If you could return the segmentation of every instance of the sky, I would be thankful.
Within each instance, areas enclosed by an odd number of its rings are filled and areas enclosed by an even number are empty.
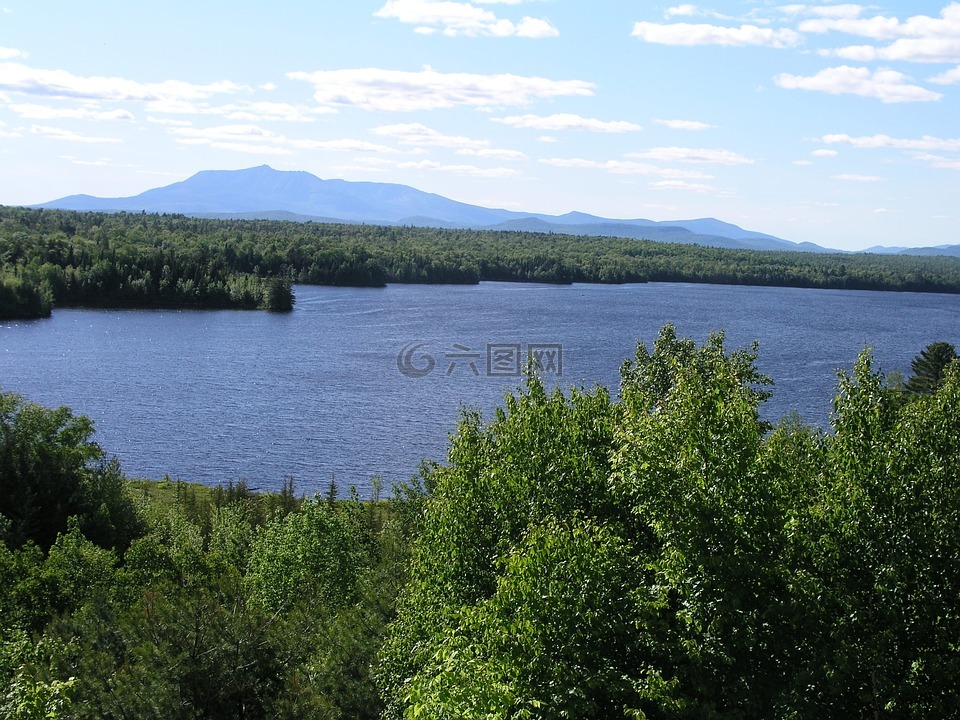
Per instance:
[[[120,198],[185,179],[198,171],[239,169],[267,164],[279,170],[305,170],[321,178],[398,183],[481,206],[551,214],[579,211],[607,217],[670,220],[712,217],[790,240],[849,250],[873,247],[960,244],[960,2],[883,1],[873,4],[802,4],[741,0],[697,4],[602,0],[370,0],[131,2],[96,0],[0,0],[0,205],[28,205],[78,193]]]

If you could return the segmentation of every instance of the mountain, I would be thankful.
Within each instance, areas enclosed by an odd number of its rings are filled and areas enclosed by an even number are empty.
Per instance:
[[[35,206],[42,208],[88,211],[175,213],[193,216],[249,219],[253,218],[495,230],[521,230],[537,232],[638,238],[727,248],[798,251],[835,252],[811,243],[795,243],[711,218],[671,221],[656,221],[641,219],[608,219],[576,211],[557,216],[486,208],[456,201],[399,184],[324,180],[304,171],[278,171],[265,165],[237,171],[202,171],[185,180],[128,197],[100,198],[87,195],[72,195]]]
[[[865,253],[892,254],[922,256],[945,256],[960,257],[960,244],[944,245],[924,247],[874,246],[861,252]]]

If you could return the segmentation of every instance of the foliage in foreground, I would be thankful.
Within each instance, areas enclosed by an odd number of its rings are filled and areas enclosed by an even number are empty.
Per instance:
[[[935,393],[908,402],[887,387],[866,352],[841,381],[830,433],[786,422],[772,429],[758,418],[764,380],[754,369],[754,351],[725,352],[721,334],[699,347],[666,327],[650,351],[644,345],[623,369],[619,403],[604,391],[549,394],[535,378],[487,425],[473,415],[465,416],[452,443],[449,466],[434,469],[424,526],[379,669],[390,718],[948,718],[960,690],[960,563],[960,363],[950,366]]]
[[[87,419],[0,393],[0,535],[0,716],[14,718],[627,718],[721,720],[756,718],[942,718],[954,716],[960,681],[960,362],[947,363],[925,392],[893,391],[865,353],[841,382],[829,431],[788,422],[772,427],[758,417],[768,382],[755,369],[755,348],[728,352],[720,334],[700,346],[667,328],[623,367],[619,400],[605,390],[550,392],[534,377],[490,421],[466,412],[452,440],[447,464],[424,466],[421,482],[396,489],[389,503],[294,497],[292,483],[276,496],[253,495],[242,485],[197,494],[179,483],[130,487],[116,465],[104,461]]]

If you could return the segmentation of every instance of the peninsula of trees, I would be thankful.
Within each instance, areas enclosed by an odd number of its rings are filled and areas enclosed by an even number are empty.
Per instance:
[[[282,311],[292,308],[291,283],[371,287],[392,283],[473,283],[489,281],[573,283],[691,282],[820,288],[960,293],[960,258],[731,250],[629,239],[551,234],[249,220],[198,219],[185,216],[43,210],[0,207],[0,318],[47,316],[55,306],[226,308],[263,308]]]

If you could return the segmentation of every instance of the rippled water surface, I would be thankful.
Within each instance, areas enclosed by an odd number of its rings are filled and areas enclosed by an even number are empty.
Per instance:
[[[410,477],[423,457],[442,460],[461,405],[490,412],[520,380],[512,375],[517,355],[540,350],[545,362],[556,361],[562,375],[547,374],[549,384],[617,387],[619,365],[633,353],[638,339],[650,344],[664,323],[673,321],[680,334],[702,340],[713,330],[725,329],[729,349],[760,341],[759,367],[776,381],[764,414],[772,420],[793,411],[818,424],[827,424],[839,368],[850,368],[859,352],[869,344],[882,370],[909,372],[910,359],[933,340],[959,341],[960,296],[679,284],[557,286],[486,283],[476,286],[393,286],[383,289],[297,287],[294,313],[56,310],[50,320],[0,324],[0,386],[48,406],[67,405],[95,420],[98,441],[132,475],[169,476],[212,484],[243,479],[259,489],[276,489],[287,475],[295,476],[299,492],[322,491],[333,478],[342,489],[353,483],[363,496],[374,473],[389,483]]]

